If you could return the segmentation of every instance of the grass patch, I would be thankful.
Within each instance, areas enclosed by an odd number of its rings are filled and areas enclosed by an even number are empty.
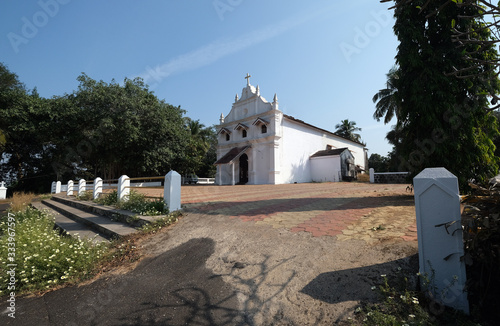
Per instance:
[[[405,273],[409,273],[398,268],[396,275],[390,278],[385,275],[381,275],[381,283],[377,286],[373,286],[372,290],[379,292],[381,298],[380,302],[373,304],[365,305],[356,309],[356,322],[351,324],[390,326],[411,325],[448,325],[477,326],[481,325],[462,313],[449,308],[440,307],[436,310],[436,303],[431,301],[422,293],[414,289],[417,285],[411,285]]]
[[[176,211],[164,217],[159,218],[152,222],[145,225],[140,228],[140,232],[148,234],[155,233],[160,230],[164,227],[166,227],[177,222],[182,214],[181,212],[177,211]]]
[[[89,241],[76,238],[61,236],[54,228],[53,217],[28,206],[22,211],[10,214],[10,222],[6,216],[0,222],[0,295],[6,295],[8,283],[7,264],[16,264],[16,280],[15,289],[16,293],[29,292],[39,290],[45,290],[63,283],[79,280],[90,276],[97,262],[101,260],[109,248],[104,244],[94,245]],[[15,256],[8,254],[13,251],[7,249],[13,246],[8,243],[15,243]]]
[[[12,213],[24,211],[33,200],[36,196],[32,193],[16,192],[15,191],[12,198],[10,201],[10,206],[9,211],[14,212]]]

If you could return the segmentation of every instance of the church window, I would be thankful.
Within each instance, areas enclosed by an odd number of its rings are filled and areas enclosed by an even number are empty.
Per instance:
[[[261,133],[267,133],[267,126],[264,124],[262,124],[261,127]]]
[[[242,138],[246,138],[247,136],[247,132],[244,128],[242,131]]]
[[[226,141],[229,141],[230,139],[230,135],[226,133]]]

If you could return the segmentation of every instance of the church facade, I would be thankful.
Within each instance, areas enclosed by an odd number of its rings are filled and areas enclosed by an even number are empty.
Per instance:
[[[220,122],[218,128],[217,165],[216,183],[220,185],[249,184],[276,184],[332,181],[333,182],[355,178],[355,169],[364,170],[367,165],[367,150],[363,144],[349,140],[285,114],[280,110],[276,93],[272,102],[268,102],[265,98],[261,96],[259,86],[255,87],[251,85],[247,74],[247,85],[243,89],[240,98],[237,94],[230,113],[225,117],[221,113]]]

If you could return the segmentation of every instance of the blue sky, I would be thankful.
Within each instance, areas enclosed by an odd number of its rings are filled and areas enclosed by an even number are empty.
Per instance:
[[[185,109],[188,116],[208,126],[216,124],[221,113],[228,114],[235,96],[246,85],[245,74],[251,73],[251,84],[260,86],[261,93],[269,102],[277,92],[281,111],[324,129],[331,130],[343,119],[353,120],[362,128],[361,135],[371,153],[387,154],[391,147],[384,138],[390,127],[372,118],[375,107],[371,99],[378,90],[384,87],[387,73],[394,63],[398,43],[392,29],[394,21],[388,4],[381,4],[376,0],[337,1],[231,0],[182,1],[166,0],[133,1],[129,0],[113,1],[45,0],[35,1],[3,0],[0,6],[0,60],[30,88],[36,87],[42,96],[48,97],[70,93],[78,87],[77,76],[84,72],[92,78],[108,82],[114,79],[121,82],[125,78],[142,77],[159,98]]]

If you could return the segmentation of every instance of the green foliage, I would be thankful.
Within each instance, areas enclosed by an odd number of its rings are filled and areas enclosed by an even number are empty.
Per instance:
[[[361,142],[361,138],[360,134],[354,132],[359,131],[361,131],[361,128],[357,127],[356,126],[356,122],[354,121],[350,121],[346,119],[340,122],[340,123],[335,125],[336,131],[334,132],[335,134],[347,139],[360,143]]]
[[[206,127],[197,120],[195,121],[185,117],[186,127],[190,134],[189,142],[187,144],[181,166],[178,170],[179,173],[184,174],[189,174],[193,173],[205,177],[214,177],[216,169],[213,164],[216,160],[217,135],[214,127]]]
[[[34,290],[43,290],[59,284],[89,276],[96,263],[101,259],[107,250],[106,245],[92,245],[91,242],[69,237],[61,236],[54,228],[53,218],[44,213],[28,207],[25,211],[14,214],[15,232],[15,241],[16,287],[16,293]],[[0,296],[12,291],[7,290],[8,283],[7,264],[13,263],[7,260],[9,236],[7,216],[0,223]]]
[[[500,273],[500,193],[497,191],[486,191],[482,196],[474,195],[466,197],[464,201],[465,208],[462,221],[464,234],[465,256],[465,260],[467,268],[467,289],[470,301],[473,307],[472,312],[492,322],[497,322],[500,318],[500,311],[498,310],[497,297],[500,290],[500,280],[498,276]]]
[[[145,216],[149,216],[166,215],[169,211],[165,204],[164,200],[160,198],[152,200],[148,200],[144,195],[132,190],[129,195],[127,201],[118,202],[118,195],[116,190],[99,198],[94,201],[97,203],[103,205],[114,206],[120,209],[126,210]]]
[[[390,277],[381,274],[382,281],[380,285],[371,287],[373,291],[378,291],[382,300],[374,304],[370,304],[356,309],[356,319],[364,325],[398,326],[403,325],[448,325],[481,326],[465,314],[450,309],[446,309],[435,316],[427,308],[431,303],[423,294],[415,290],[413,285],[409,281],[407,271],[398,268],[397,272]]]
[[[397,0],[395,12],[396,21],[394,30],[400,42],[396,59],[399,66],[398,77],[394,85],[401,103],[396,130],[400,141],[397,153],[400,160],[400,170],[410,171],[412,177],[427,167],[443,166],[458,176],[461,190],[466,190],[470,179],[482,181],[495,174],[498,169],[498,159],[494,155],[495,148],[492,140],[499,135],[495,119],[487,110],[489,106],[487,95],[499,93],[499,86],[493,66],[479,64],[470,68],[470,61],[464,57],[463,52],[452,40],[451,22],[455,19],[456,29],[461,30],[475,29],[477,39],[486,40],[492,38],[489,30],[480,22],[473,19],[459,19],[459,16],[473,16],[477,14],[477,7],[441,6],[445,1]],[[493,60],[497,58],[497,53],[492,43],[485,51],[474,52],[474,45],[468,44],[466,49],[473,60]],[[470,69],[471,78],[460,79],[449,74],[458,69]],[[439,14],[433,14],[439,10]]]
[[[118,208],[131,211],[138,214],[145,216],[151,216],[164,215],[168,214],[168,207],[166,207],[165,202],[160,198],[152,200],[148,200],[145,196],[135,191],[131,191],[127,201],[118,202],[116,205]]]
[[[82,195],[78,195],[75,197],[79,200],[88,201],[92,201],[93,199],[93,192],[91,191],[86,191],[81,194]]]
[[[389,123],[393,117],[397,116],[400,109],[401,102],[398,96],[397,90],[396,86],[398,77],[398,66],[393,66],[387,74],[386,88],[380,90],[374,95],[372,99],[375,104],[376,102],[376,109],[372,117],[378,121],[385,116],[384,120],[384,124]]]
[[[371,154],[368,160],[368,165],[369,167],[374,169],[375,172],[389,172],[389,158],[375,153]]]
[[[102,195],[98,198],[94,200],[97,203],[102,205],[111,206],[115,206],[118,202],[118,194],[116,190],[113,191],[113,192],[106,194],[100,194]]]
[[[0,64],[0,152],[6,159],[0,163],[0,174],[10,176],[13,189],[43,193],[53,180],[92,179],[98,176],[104,179],[112,179],[124,174],[131,175],[162,175],[171,170],[183,171],[185,164],[194,154],[197,168],[212,144],[206,143],[199,146],[184,123],[183,115],[185,111],[157,98],[139,78],[133,80],[125,79],[123,83],[96,81],[84,74],[78,77],[80,84],[77,90],[70,94],[49,99],[41,98],[34,89],[30,94],[17,79],[4,65]],[[203,128],[199,134],[205,133]]]
[[[408,279],[401,274],[401,270],[393,280],[393,284],[389,284],[389,280],[386,275],[382,275],[382,284],[377,287],[371,288],[379,291],[383,300],[381,303],[369,306],[364,309],[358,309],[358,318],[362,320],[365,325],[405,325],[428,325],[430,320],[429,314],[420,306],[419,293],[413,290],[408,290],[409,286]]]

